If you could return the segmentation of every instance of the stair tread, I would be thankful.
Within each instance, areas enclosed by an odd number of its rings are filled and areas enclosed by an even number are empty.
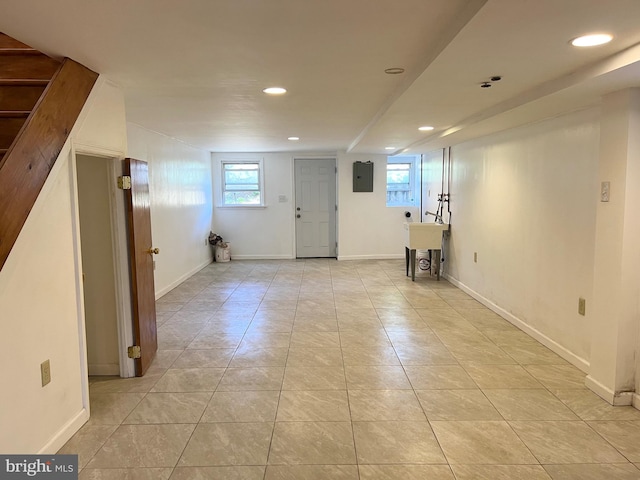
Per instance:
[[[0,110],[0,118],[26,118],[32,112],[28,111],[16,111],[4,110]]]
[[[40,54],[34,55],[30,54],[4,55],[0,54],[0,56],[3,60],[0,64],[0,78],[7,79],[31,79],[50,80],[60,67],[60,62],[45,55]]]
[[[4,85],[0,84],[0,111],[11,112],[24,112],[33,110],[39,99],[46,88],[46,85]]]
[[[35,55],[48,56],[41,52],[32,48],[0,48],[0,55]]]
[[[31,48],[30,46],[23,43],[1,32],[0,33],[0,45],[4,48]]]
[[[42,79],[0,79],[0,85],[32,86],[46,86],[50,80]]]

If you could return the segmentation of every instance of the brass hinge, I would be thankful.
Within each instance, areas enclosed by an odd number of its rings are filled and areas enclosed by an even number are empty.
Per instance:
[[[119,189],[126,190],[131,190],[131,177],[129,176],[122,176],[117,178],[117,185]]]
[[[129,358],[136,359],[141,358],[141,350],[140,346],[135,345],[133,346],[128,347],[128,356]]]

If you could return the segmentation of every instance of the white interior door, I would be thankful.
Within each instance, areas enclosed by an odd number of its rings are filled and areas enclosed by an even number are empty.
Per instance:
[[[294,159],[295,168],[296,226],[296,256],[300,258],[321,257],[336,257],[336,162],[335,158],[316,158],[312,159]]]

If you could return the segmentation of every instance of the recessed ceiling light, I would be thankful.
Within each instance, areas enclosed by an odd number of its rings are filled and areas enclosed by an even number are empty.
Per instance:
[[[383,71],[387,74],[394,75],[401,74],[405,72],[405,69],[400,67],[391,67],[393,68],[388,68]]]
[[[271,87],[263,89],[263,92],[270,95],[281,95],[287,92],[288,91],[284,88],[280,87]]]
[[[293,141],[297,141],[301,138],[294,136],[290,136],[292,137],[288,137],[288,140]]]
[[[599,33],[601,34],[592,34],[586,35],[573,39],[571,42],[572,45],[578,47],[585,47],[596,46],[608,43],[613,39],[612,35]]]
[[[434,127],[432,126],[422,126],[417,129],[420,131],[429,131],[434,130]]]
[[[397,148],[395,147],[385,147],[385,150],[394,150]]]

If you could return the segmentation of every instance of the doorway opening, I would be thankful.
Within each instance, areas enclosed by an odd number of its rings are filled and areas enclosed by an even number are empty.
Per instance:
[[[295,208],[296,258],[335,258],[337,254],[336,220],[337,212],[336,185],[336,158],[294,158],[295,195]]]
[[[116,179],[122,167],[120,159],[77,153],[75,157],[81,261],[88,374],[90,377],[111,376],[130,377],[135,375],[133,361],[127,357],[127,345],[132,343],[130,287],[127,254],[126,220],[124,202],[115,185]]]

